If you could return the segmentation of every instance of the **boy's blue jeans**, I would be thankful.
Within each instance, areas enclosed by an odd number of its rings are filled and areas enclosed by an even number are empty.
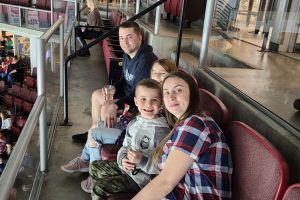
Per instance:
[[[91,163],[96,160],[101,160],[100,149],[102,144],[114,144],[123,130],[121,127],[117,126],[114,128],[105,128],[103,123],[102,121],[98,123],[98,128],[95,128],[91,130],[92,136],[95,141],[96,141],[97,145],[96,147],[89,147],[87,143],[85,145],[82,152],[81,157],[83,160],[88,161]]]

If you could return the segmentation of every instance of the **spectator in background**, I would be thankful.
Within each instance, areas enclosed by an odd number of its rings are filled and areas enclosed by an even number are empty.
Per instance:
[[[102,33],[102,29],[100,28],[79,27],[76,27],[75,30],[76,35],[77,39],[82,47],[84,47],[86,44],[85,39],[93,39],[99,37]],[[87,6],[89,9],[89,11],[87,17],[87,22],[86,26],[97,26],[102,27],[103,25],[99,10],[98,9],[95,0],[87,0]],[[86,51],[78,56],[89,56],[90,54],[89,50]]]
[[[6,37],[5,40],[6,40],[5,47],[7,49],[13,49],[13,42],[10,37]]]
[[[11,64],[8,65],[8,69],[7,72],[4,77],[2,76],[3,79],[6,80],[9,89],[10,88],[11,88],[15,81],[22,81],[24,78],[24,68],[21,64],[18,58],[18,56],[13,56]]]

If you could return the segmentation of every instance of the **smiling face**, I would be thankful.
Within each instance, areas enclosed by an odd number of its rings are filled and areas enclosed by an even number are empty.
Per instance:
[[[143,86],[138,86],[137,90],[136,88],[135,99],[134,97],[135,104],[137,107],[142,117],[146,119],[154,119],[158,113],[160,109],[161,103],[160,91],[157,89],[147,88],[149,87]]]
[[[159,63],[155,62],[152,67],[151,72],[151,79],[153,79],[157,81],[158,81],[161,85],[165,77],[169,74]]]
[[[163,98],[166,109],[178,119],[185,113],[189,105],[190,101],[190,90],[188,85],[183,79],[176,77],[168,77],[165,81],[163,85]]]
[[[130,58],[133,58],[136,54],[138,50],[141,45],[142,41],[142,37],[140,34],[136,33],[135,32],[133,27],[129,28],[125,28],[121,27],[119,30],[119,42],[121,47],[124,52],[130,56]]]

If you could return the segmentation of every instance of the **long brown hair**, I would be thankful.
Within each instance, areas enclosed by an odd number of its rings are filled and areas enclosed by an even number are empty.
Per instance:
[[[177,124],[183,120],[184,120],[190,116],[196,114],[200,114],[199,105],[200,103],[199,98],[198,85],[193,76],[183,71],[177,71],[169,74],[164,80],[162,85],[162,89],[165,82],[168,78],[179,78],[186,82],[188,84],[190,93],[190,101],[187,109],[178,119],[166,109],[165,110],[166,117],[169,124],[173,128],[168,135],[166,135],[156,148],[153,155],[153,159],[152,160],[154,164],[157,164],[159,160],[163,150],[163,148],[166,143],[171,137],[175,129]]]

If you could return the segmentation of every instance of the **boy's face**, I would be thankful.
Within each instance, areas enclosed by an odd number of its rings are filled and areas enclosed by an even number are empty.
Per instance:
[[[148,88],[144,86],[138,86],[138,88],[137,88],[134,100],[135,100],[135,104],[137,107],[142,117],[146,119],[154,119],[159,111],[160,109],[161,103],[160,90]]]

